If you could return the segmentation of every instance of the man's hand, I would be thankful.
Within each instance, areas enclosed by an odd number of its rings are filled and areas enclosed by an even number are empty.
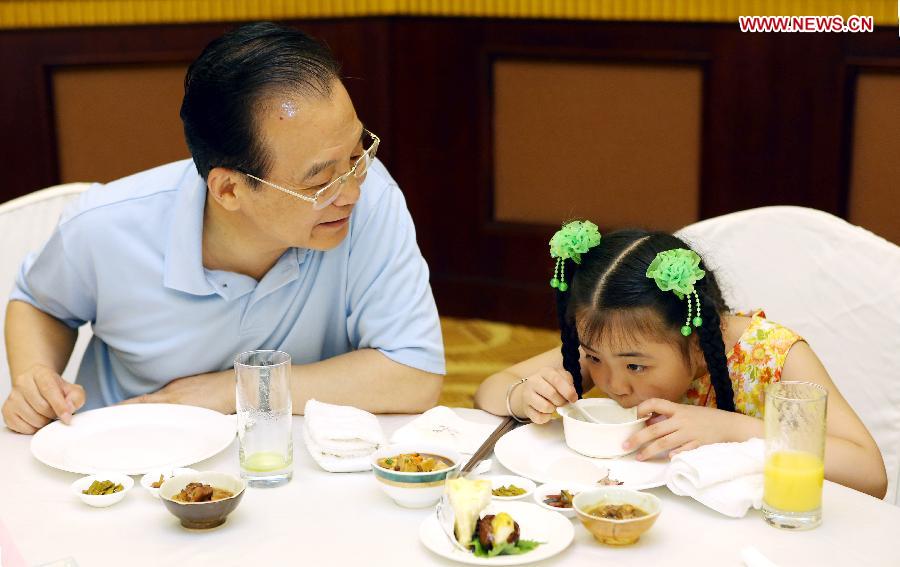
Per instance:
[[[638,416],[654,414],[648,422],[648,426],[631,436],[622,447],[626,450],[646,444],[636,455],[637,460],[644,460],[665,452],[670,458],[679,452],[686,451],[708,444],[731,441],[743,441],[753,436],[762,434],[762,421],[754,418],[713,408],[682,404],[655,398],[642,402],[637,409]]]
[[[69,424],[73,413],[85,404],[85,391],[80,385],[68,383],[50,367],[40,364],[35,364],[23,373],[12,379],[12,391],[2,407],[2,414],[8,429],[25,434],[33,434],[55,419],[59,419],[64,423]]]
[[[227,414],[235,413],[235,394],[234,375],[232,371],[223,372],[204,374],[176,379],[172,381],[158,391],[126,400],[121,404],[142,403],[165,403],[191,405],[208,408]]]

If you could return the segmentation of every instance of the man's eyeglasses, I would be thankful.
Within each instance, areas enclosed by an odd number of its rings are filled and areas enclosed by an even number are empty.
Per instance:
[[[246,172],[240,171],[246,176],[268,186],[313,204],[313,209],[320,210],[330,205],[338,198],[346,182],[352,177],[361,183],[364,179],[369,167],[373,160],[380,142],[380,138],[372,132],[364,129],[362,139],[362,146],[366,148],[350,169],[321,188],[313,192],[309,189],[304,190],[309,194],[305,195],[299,192],[275,184]]]

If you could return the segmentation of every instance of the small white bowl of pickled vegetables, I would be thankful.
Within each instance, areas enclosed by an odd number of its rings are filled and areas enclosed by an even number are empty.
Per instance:
[[[423,508],[433,506],[441,498],[445,480],[450,473],[458,470],[461,465],[462,455],[445,446],[421,444],[397,444],[384,447],[377,451],[372,457],[372,471],[382,490],[398,505],[409,508]]]
[[[118,473],[101,473],[83,477],[72,483],[70,489],[81,501],[93,507],[107,507],[117,503],[123,499],[128,491],[134,486],[134,480],[129,476]]]
[[[523,477],[511,475],[495,475],[491,476],[478,477],[491,481],[492,487],[492,498],[498,500],[516,500],[528,498],[534,491],[537,485],[532,481]]]

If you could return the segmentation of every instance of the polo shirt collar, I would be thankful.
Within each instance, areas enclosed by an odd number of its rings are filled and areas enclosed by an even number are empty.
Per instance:
[[[217,293],[208,280],[202,261],[202,244],[203,218],[206,202],[207,188],[205,180],[199,175],[194,164],[190,161],[178,188],[165,255],[164,287],[195,295],[209,295]]]

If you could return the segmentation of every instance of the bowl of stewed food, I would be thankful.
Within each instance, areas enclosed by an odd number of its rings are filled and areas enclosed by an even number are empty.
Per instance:
[[[462,458],[459,453],[446,446],[422,444],[396,444],[381,448],[372,455],[372,469],[376,480],[384,493],[400,506],[410,508],[422,508],[433,506],[441,497],[445,480],[458,472]]]

